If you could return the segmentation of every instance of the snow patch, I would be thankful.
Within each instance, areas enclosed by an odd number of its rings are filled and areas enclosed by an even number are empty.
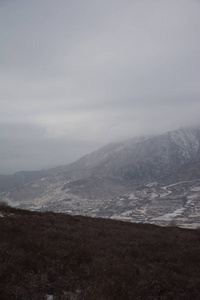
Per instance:
[[[165,197],[171,193],[171,191],[168,191],[168,192],[160,194],[160,198],[164,198]]]
[[[128,210],[124,212],[120,215],[123,216],[128,217],[135,211],[131,210]]]
[[[187,196],[187,199],[189,200],[192,199],[190,200],[194,199],[197,199],[199,195],[198,194],[195,194]]]
[[[156,193],[154,192],[149,195],[151,198],[157,198],[159,195]]]
[[[129,199],[132,200],[137,200],[138,199],[137,195],[136,197],[134,193],[130,193],[132,194],[129,194]]]
[[[137,211],[142,214],[146,214],[147,206],[146,204],[144,207],[142,207],[139,209]]]
[[[176,210],[172,213],[165,214],[161,216],[151,219],[153,220],[168,221],[175,219],[174,218],[181,215],[185,209],[184,207],[182,208],[180,208]]]
[[[124,220],[132,221],[132,217],[127,217],[120,215],[114,214],[116,215],[111,216],[110,219],[121,220],[123,221]]]
[[[199,192],[200,191],[200,187],[195,187],[191,189],[191,192]]]

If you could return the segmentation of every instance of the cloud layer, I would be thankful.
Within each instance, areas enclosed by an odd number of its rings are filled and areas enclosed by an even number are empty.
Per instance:
[[[1,82],[0,97],[1,106],[0,115],[0,140],[1,146],[0,173],[10,173],[21,170],[39,169],[69,163],[107,143],[140,135],[157,133],[185,126],[199,125],[200,97],[200,42],[199,38],[200,22],[199,14],[200,10],[200,3],[194,0],[162,1],[97,0],[53,1],[29,1],[22,0],[18,1],[0,1],[0,29],[3,45],[0,50],[1,63],[0,78]]]

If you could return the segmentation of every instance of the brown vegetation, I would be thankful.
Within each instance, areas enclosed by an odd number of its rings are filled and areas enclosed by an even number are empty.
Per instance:
[[[4,205],[0,205],[0,213],[5,216],[0,218],[0,296],[1,300],[13,299],[18,300],[37,299],[48,299],[46,295],[53,295],[53,299],[74,299],[101,300],[166,299],[199,299],[200,291],[200,236],[198,230],[188,230],[175,227],[164,228],[153,225],[137,224],[102,219],[51,213],[40,213],[14,209]]]

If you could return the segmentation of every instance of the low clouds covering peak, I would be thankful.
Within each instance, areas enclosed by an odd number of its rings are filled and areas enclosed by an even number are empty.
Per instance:
[[[1,1],[0,6],[0,30],[3,43],[0,51],[1,63],[0,78],[1,82],[0,99],[1,103],[0,120],[1,157],[0,166],[0,173],[10,173],[21,170],[39,169],[61,164],[67,164],[107,143],[145,134],[159,133],[185,126],[199,125],[200,97],[199,81],[200,77],[200,43],[199,39],[200,21],[199,17],[200,5],[198,1],[120,1],[94,1],[90,0],[82,1],[26,1]]]

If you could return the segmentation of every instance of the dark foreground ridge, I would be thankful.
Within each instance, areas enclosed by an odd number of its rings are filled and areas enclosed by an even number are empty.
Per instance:
[[[200,291],[200,230],[183,229],[175,227],[161,227],[153,225],[129,223],[125,222],[79,216],[72,216],[64,214],[33,212],[11,208],[5,205],[1,205],[0,210],[0,296],[1,300],[13,299],[17,300],[38,299],[76,299],[98,300],[169,299],[179,299],[184,300],[193,299],[199,299]]]

